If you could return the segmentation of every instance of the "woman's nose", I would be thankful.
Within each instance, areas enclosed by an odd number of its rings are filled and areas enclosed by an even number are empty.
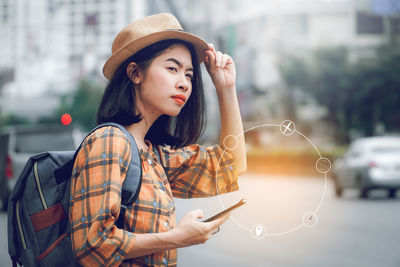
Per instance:
[[[179,79],[181,80],[177,81],[176,86],[178,89],[186,92],[189,88],[189,81],[185,78],[183,79]]]

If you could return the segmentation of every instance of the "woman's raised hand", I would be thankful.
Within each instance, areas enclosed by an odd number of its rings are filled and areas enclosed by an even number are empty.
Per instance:
[[[204,62],[207,70],[210,75],[214,85],[216,87],[217,91],[221,90],[234,89],[236,82],[236,72],[235,65],[233,60],[230,56],[219,51],[216,51],[212,43],[208,44],[209,48],[206,52],[206,57]]]
[[[203,214],[202,210],[198,209],[190,212],[185,215],[173,230],[176,244],[179,247],[184,247],[193,245],[198,244],[205,243],[216,230],[217,232],[217,228],[229,218],[229,214],[210,222],[202,222],[197,220],[198,218],[202,218]]]

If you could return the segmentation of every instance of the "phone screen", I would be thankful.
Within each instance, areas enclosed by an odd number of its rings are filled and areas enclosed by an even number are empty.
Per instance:
[[[243,197],[240,201],[226,209],[211,217],[203,221],[204,222],[209,222],[221,217],[222,216],[245,204],[246,203],[246,199],[244,198]]]

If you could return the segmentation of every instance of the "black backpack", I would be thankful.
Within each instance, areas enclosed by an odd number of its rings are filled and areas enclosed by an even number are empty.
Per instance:
[[[70,234],[70,225],[68,219],[70,195],[70,187],[72,171],[76,156],[83,142],[76,151],[46,152],[33,156],[28,160],[11,193],[8,205],[8,241],[9,253],[15,267],[18,263],[24,266],[80,266],[73,256]],[[99,128],[107,126],[115,126],[122,130],[129,140],[131,148],[131,159],[126,178],[123,183],[121,198],[121,208],[119,217],[116,223],[117,227],[123,228],[124,216],[127,207],[132,205],[137,198],[140,190],[142,177],[141,162],[137,146],[131,134],[121,125],[114,123],[104,123],[93,129],[85,138]]]

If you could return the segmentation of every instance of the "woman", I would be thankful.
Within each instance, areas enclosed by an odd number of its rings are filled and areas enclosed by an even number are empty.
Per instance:
[[[109,81],[101,102],[97,116],[97,123],[113,121],[124,125],[132,135],[137,143],[142,161],[142,184],[137,201],[127,209],[124,219],[124,229],[118,229],[114,224],[119,215],[121,187],[125,177],[131,154],[128,140],[118,128],[104,127],[97,130],[85,140],[75,162],[72,178],[70,215],[72,244],[76,259],[84,266],[177,266],[176,248],[205,243],[228,217],[206,223],[196,220],[202,217],[202,210],[189,211],[176,226],[173,198],[207,197],[238,190],[237,176],[246,170],[246,160],[242,125],[235,88],[235,67],[231,57],[216,50],[197,36],[184,32],[174,16],[163,13],[140,19],[128,25],[118,34],[113,43],[112,55],[105,64],[102,72]],[[199,65],[203,60],[216,88],[221,114],[221,144],[210,147],[204,147],[194,144],[202,132],[204,120],[204,98]],[[235,149],[224,152],[224,137],[240,136],[235,141]]]

